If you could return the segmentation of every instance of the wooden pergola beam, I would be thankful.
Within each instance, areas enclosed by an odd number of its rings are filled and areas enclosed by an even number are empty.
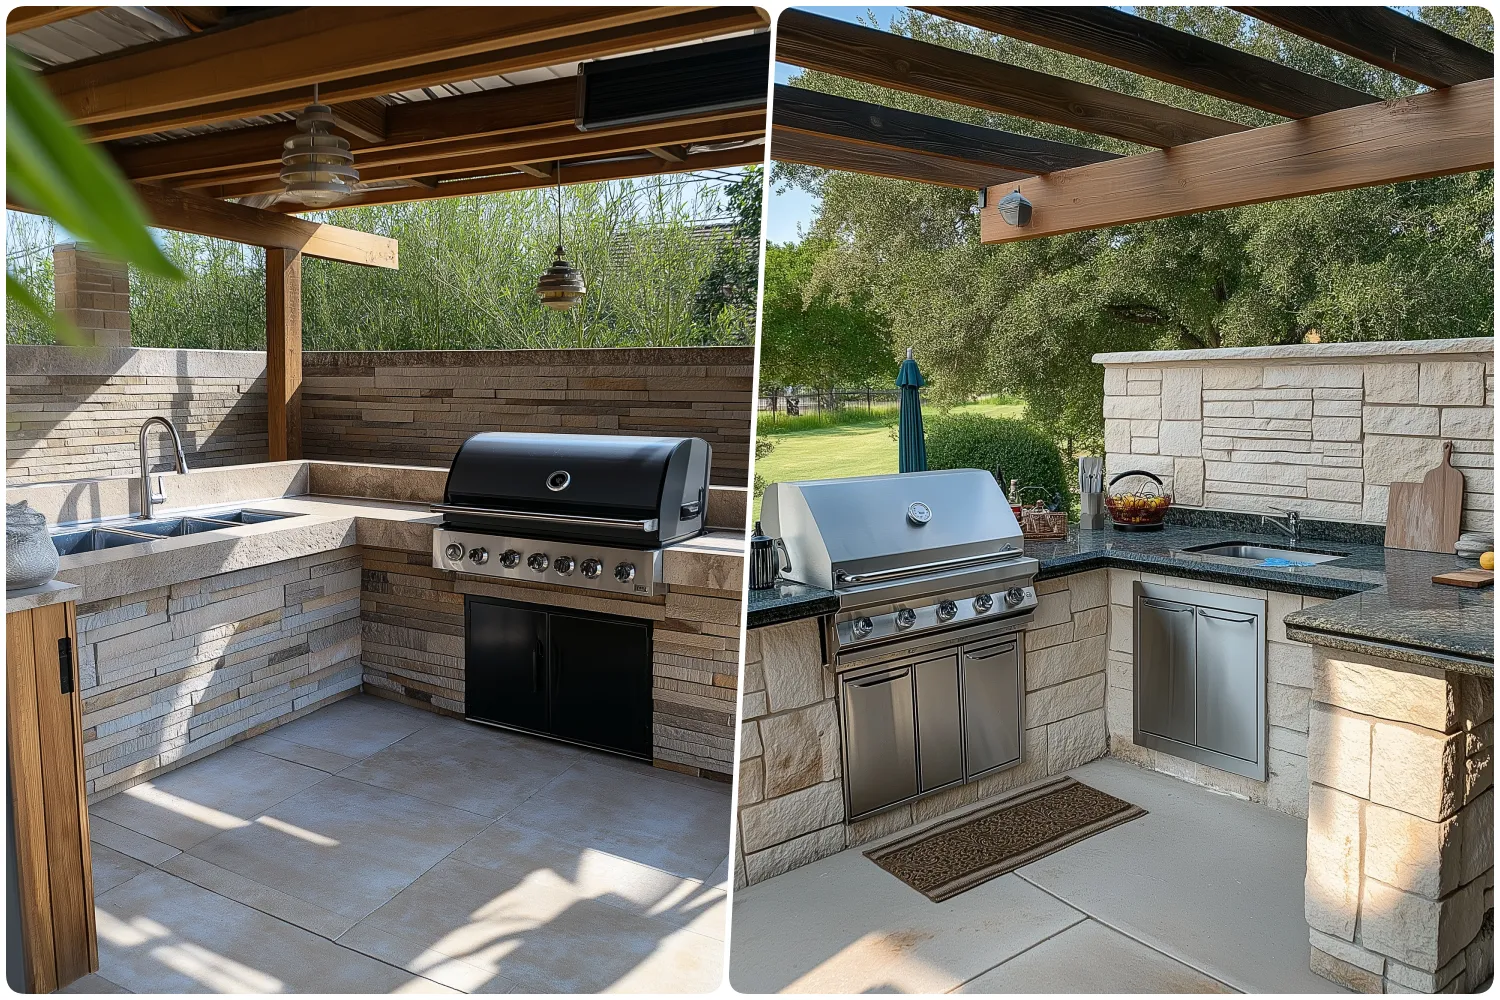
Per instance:
[[[779,18],[776,60],[902,91],[1112,137],[1161,149],[1246,130],[1246,126],[1068,80],[906,37],[788,8]]]
[[[1119,68],[1286,117],[1295,119],[1374,102],[1376,97],[1280,64],[1138,16],[1105,6],[1052,7],[1030,6],[922,7],[917,8],[944,18]]]
[[[898,180],[910,181],[971,190],[980,190],[990,185],[1018,180],[1028,175],[985,164],[959,160],[893,146],[874,146],[831,135],[789,130],[773,125],[771,159]]]
[[[280,247],[267,247],[265,261],[268,460],[273,461],[299,460],[302,456],[301,396],[302,392],[301,253]]]
[[[467,56],[435,60],[402,69],[369,72],[322,83],[319,94],[324,103],[336,104],[461,80],[491,76],[690,41],[765,26],[765,14],[753,6],[717,8],[668,8],[671,12],[650,20],[597,30],[577,29],[571,33],[539,42],[501,47]],[[191,126],[300,109],[309,102],[310,87],[296,86],[225,100],[198,95],[190,105],[92,122],[86,130],[95,141],[106,141]]]
[[[61,6],[52,7],[32,6],[21,6],[13,9],[6,18],[6,35],[15,34],[73,18],[101,8],[92,6],[69,7]]]
[[[1493,164],[1493,80],[1481,80],[1406,98],[1344,110],[1161,151],[1154,151],[1020,181],[1019,190],[1034,205],[1031,223],[1022,229],[1006,225],[993,206],[981,212],[981,241],[999,243],[1132,223],[1262,202],[1491,168]],[[1007,186],[988,189],[992,206],[1011,189]]]
[[[779,135],[795,132],[841,140],[834,148],[842,158],[847,143],[947,159],[980,170],[996,168],[1007,174],[1026,176],[1118,158],[1116,154],[1032,137],[779,84],[774,88],[773,123]]]
[[[1237,7],[1233,9],[1430,87],[1443,88],[1494,76],[1494,54],[1385,6],[1325,6]]]
[[[395,269],[399,262],[397,241],[391,238],[290,217],[284,214],[220,201],[190,192],[176,191],[150,185],[137,184],[135,190],[153,225],[168,229],[269,248],[277,248],[315,257],[368,266]]]

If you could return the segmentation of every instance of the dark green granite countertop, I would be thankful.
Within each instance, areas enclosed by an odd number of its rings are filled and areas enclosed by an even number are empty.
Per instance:
[[[1493,671],[1493,593],[1431,584],[1433,573],[1476,565],[1451,555],[1388,549],[1376,544],[1320,540],[1303,541],[1301,549],[1344,554],[1338,561],[1305,567],[1268,567],[1256,561],[1202,555],[1184,550],[1197,546],[1240,541],[1277,546],[1285,543],[1283,536],[1173,524],[1158,532],[1080,531],[1075,524],[1066,539],[1025,542],[1025,553],[1040,560],[1039,580],[1100,568],[1117,568],[1330,599],[1328,603],[1289,616],[1288,622],[1309,634],[1298,638],[1330,644],[1329,636],[1340,637],[1348,649],[1396,659],[1404,650],[1406,662],[1444,663],[1458,670],[1471,661],[1476,672]],[[837,607],[837,596],[829,591],[783,581],[770,590],[749,592],[748,627],[753,628],[832,613]]]

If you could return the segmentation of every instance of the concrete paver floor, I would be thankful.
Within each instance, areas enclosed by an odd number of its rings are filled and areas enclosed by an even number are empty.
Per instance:
[[[63,992],[706,992],[721,981],[730,808],[729,787],[602,754],[458,721],[368,696],[356,696],[98,802],[90,808],[101,969]]]
[[[1085,840],[938,904],[930,901],[871,862],[856,847],[735,893],[730,980],[739,992],[1117,992],[1345,992],[1308,970],[1309,946],[1303,912],[1305,822],[1112,758],[1100,759],[1069,773],[1081,781],[1146,808],[1149,814]]]

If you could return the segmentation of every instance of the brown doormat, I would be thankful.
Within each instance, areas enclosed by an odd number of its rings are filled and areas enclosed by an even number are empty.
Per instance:
[[[1147,814],[1144,809],[1064,776],[1041,783],[999,803],[991,804],[865,852],[869,859],[937,903],[982,883],[1122,823]]]

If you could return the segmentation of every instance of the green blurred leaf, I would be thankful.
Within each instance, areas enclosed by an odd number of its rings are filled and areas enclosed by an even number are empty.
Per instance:
[[[85,346],[86,342],[81,332],[65,318],[51,312],[41,300],[14,275],[6,272],[6,290],[7,298],[48,325],[51,329],[58,343],[76,347]]]

